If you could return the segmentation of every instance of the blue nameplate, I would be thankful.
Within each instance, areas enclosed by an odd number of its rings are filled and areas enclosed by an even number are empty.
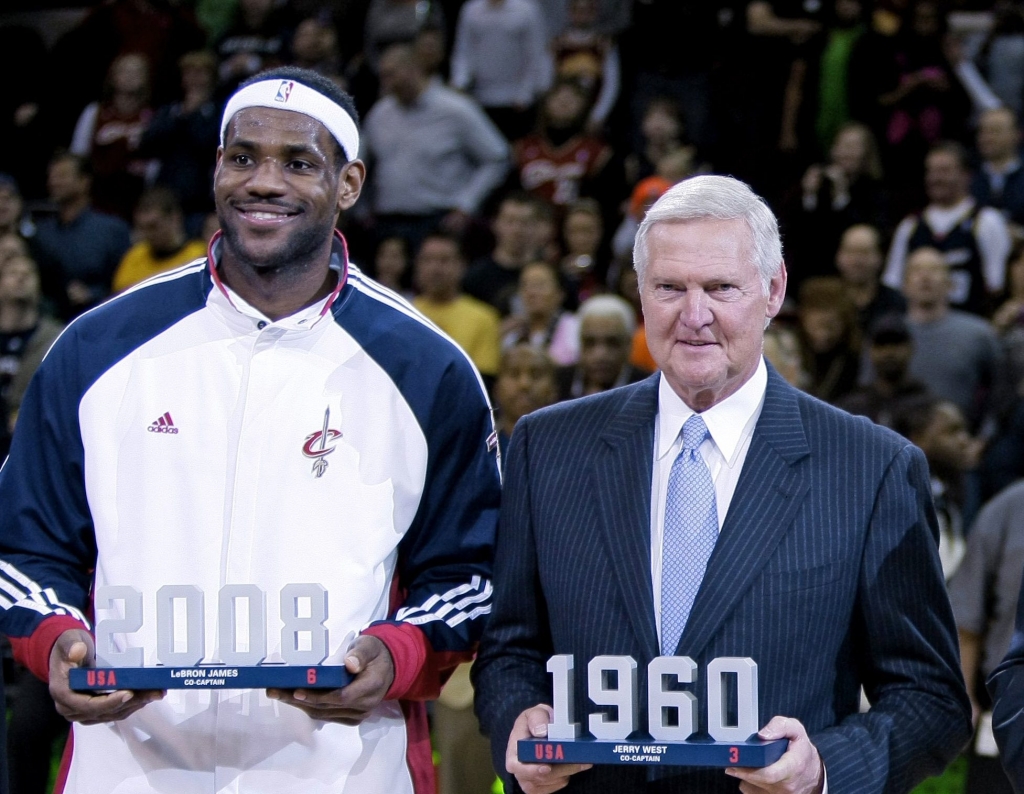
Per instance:
[[[521,740],[518,744],[518,759],[525,763],[567,764],[574,763],[720,767],[765,767],[777,761],[787,749],[788,740],[738,742],[733,744],[714,741],[660,742],[642,737],[638,739],[624,742],[601,741],[587,738],[562,741],[552,741],[541,739]]]
[[[332,665],[301,667],[282,665],[268,665],[237,667],[213,665],[190,667],[160,667],[130,668],[126,667],[74,668],[70,670],[70,689],[79,691],[201,689],[336,689],[346,686],[354,677],[342,666]]]

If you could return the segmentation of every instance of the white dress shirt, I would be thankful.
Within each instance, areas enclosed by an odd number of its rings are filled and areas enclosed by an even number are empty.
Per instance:
[[[701,414],[709,433],[699,449],[714,482],[719,532],[723,526],[750,444],[752,435],[763,406],[767,382],[767,369],[762,357],[751,378],[733,394]],[[659,386],[659,404],[655,430],[651,509],[651,566],[656,627],[660,644],[661,634],[661,593],[662,553],[667,486],[672,466],[681,449],[681,433],[683,425],[695,412],[675,393],[662,373]]]
[[[710,434],[698,449],[710,471],[715,490],[719,532],[723,525],[736,488],[755,428],[763,407],[767,383],[767,368],[762,357],[752,377],[731,396],[700,414]],[[655,618],[659,644],[661,640],[661,593],[662,551],[667,487],[672,466],[681,449],[681,435],[683,424],[695,413],[672,389],[662,373],[659,385],[659,404],[655,427],[654,456],[651,509],[651,564]],[[828,794],[827,772],[822,761],[823,788],[821,794]]]

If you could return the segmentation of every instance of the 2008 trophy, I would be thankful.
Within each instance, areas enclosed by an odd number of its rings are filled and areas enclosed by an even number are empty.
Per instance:
[[[588,663],[588,697],[597,707],[613,707],[617,714],[595,713],[588,715],[589,736],[581,736],[580,724],[572,721],[574,709],[574,660],[570,654],[550,657],[546,668],[553,677],[553,716],[546,739],[519,740],[517,757],[524,763],[660,764],[669,766],[764,767],[778,760],[788,747],[788,740],[765,741],[755,737],[759,728],[757,666],[750,657],[724,657],[715,659],[706,667],[708,736],[697,736],[697,698],[693,693],[672,688],[678,684],[696,683],[697,664],[688,657],[656,657],[648,667],[648,731],[639,732],[638,711],[637,663],[630,656],[598,656]],[[735,676],[735,724],[725,724],[731,699],[724,679]]]
[[[127,636],[140,630],[144,624],[142,592],[130,586],[107,586],[96,589],[95,605],[97,612],[108,611],[118,615],[96,621],[96,667],[70,670],[70,688],[79,691],[100,691],[116,689],[140,689],[341,688],[353,679],[343,666],[322,664],[329,654],[327,619],[328,593],[319,583],[286,584],[280,592],[281,638],[280,662],[267,663],[266,593],[254,584],[228,584],[220,589],[218,598],[216,657],[206,662],[204,593],[194,585],[165,585],[156,592],[156,665],[144,666],[146,648],[127,646]],[[119,650],[116,636],[126,637]]]

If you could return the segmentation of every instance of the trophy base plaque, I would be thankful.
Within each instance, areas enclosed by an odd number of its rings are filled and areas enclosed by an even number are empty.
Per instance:
[[[354,677],[342,666],[332,665],[304,667],[281,665],[269,665],[238,667],[217,665],[189,667],[136,667],[74,668],[70,670],[70,689],[77,691],[200,689],[336,689],[346,686]]]
[[[786,750],[789,741],[784,739],[771,741],[755,740],[734,743],[694,740],[683,742],[661,742],[644,737],[623,741],[601,741],[590,738],[571,740],[530,739],[518,741],[518,757],[522,763],[548,763],[552,764],[573,763],[658,765],[692,767],[765,767],[777,761]]]

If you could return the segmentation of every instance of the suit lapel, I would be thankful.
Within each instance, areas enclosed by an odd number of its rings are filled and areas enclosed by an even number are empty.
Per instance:
[[[787,531],[809,487],[809,481],[803,467],[796,464],[810,452],[795,392],[769,365],[769,379],[764,402],[723,527],[677,650],[679,654],[697,658],[748,589]]]
[[[659,653],[654,619],[651,575],[650,506],[654,435],[654,418],[656,414],[659,376],[655,375],[643,382],[605,428],[601,436],[604,446],[595,459],[591,472],[593,487],[597,498],[599,534],[603,539],[620,587],[633,630],[646,656],[651,659]]]

